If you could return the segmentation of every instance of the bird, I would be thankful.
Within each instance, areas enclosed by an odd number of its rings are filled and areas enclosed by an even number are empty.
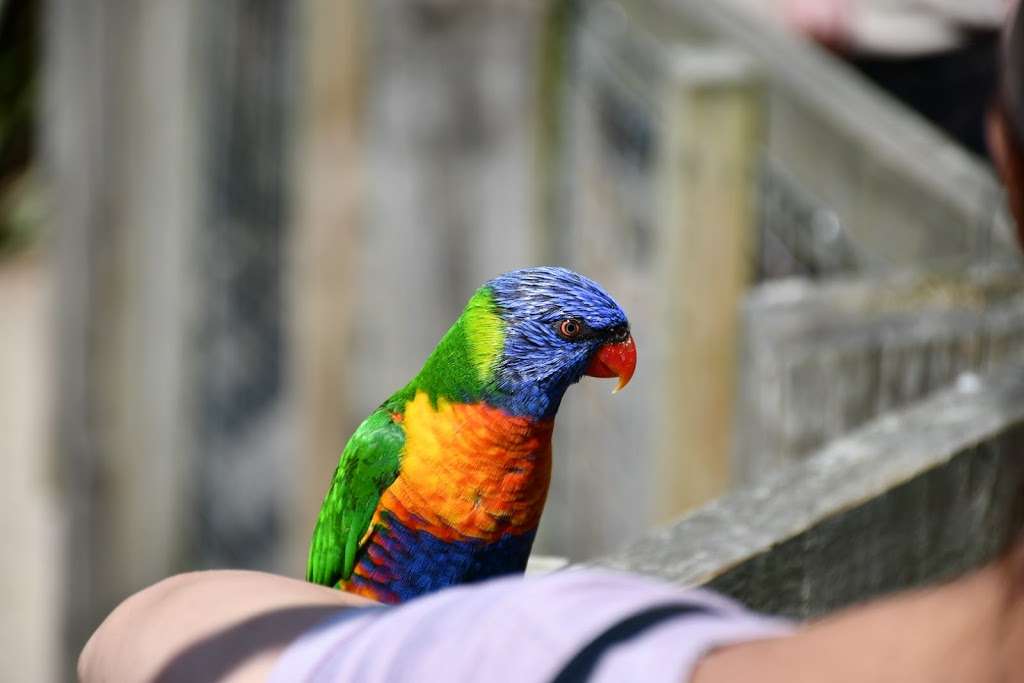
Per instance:
[[[565,267],[543,266],[512,271],[491,279],[474,292],[461,313],[411,381],[387,399],[359,425],[344,448],[317,518],[308,554],[306,581],[334,587],[384,603],[400,603],[438,589],[524,571],[550,486],[553,422],[567,388],[585,376],[619,379],[614,394],[629,383],[636,367],[636,347],[625,312],[599,284]]]

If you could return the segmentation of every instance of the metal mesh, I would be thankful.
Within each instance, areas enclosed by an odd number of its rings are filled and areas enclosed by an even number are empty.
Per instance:
[[[758,281],[775,279],[792,276],[821,277],[856,271],[859,263],[854,248],[837,213],[818,200],[779,162],[766,154],[762,160],[758,184],[758,197],[756,221],[758,234],[758,249],[755,253],[754,272]]]

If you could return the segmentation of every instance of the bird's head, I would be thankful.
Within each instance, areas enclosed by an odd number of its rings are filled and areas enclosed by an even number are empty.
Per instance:
[[[489,372],[491,385],[507,408],[516,413],[543,416],[553,416],[566,389],[584,375],[619,378],[616,392],[628,383],[635,369],[636,351],[626,315],[611,297],[595,282],[575,272],[560,267],[534,267],[506,273],[486,283],[471,300],[464,315],[468,340],[481,368]]]

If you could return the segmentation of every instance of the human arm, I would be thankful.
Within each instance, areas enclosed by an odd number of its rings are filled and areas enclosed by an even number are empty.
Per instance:
[[[376,603],[335,590],[283,577],[248,571],[208,571],[177,575],[146,588],[123,601],[103,622],[85,646],[78,663],[78,678],[87,683],[101,682],[222,680],[237,682],[264,681],[281,651],[297,636],[342,609]],[[206,676],[222,671],[222,678],[197,677],[198,670]]]
[[[1024,672],[1012,670],[1024,648],[1024,553],[1008,559],[945,586],[903,593],[814,622],[787,637],[776,637],[779,629],[750,627],[752,616],[712,604],[725,617],[707,628],[695,625],[693,633],[706,639],[711,627],[718,629],[720,649],[711,649],[690,679],[694,683],[725,683],[738,680],[779,681],[897,681],[904,683],[972,680],[978,683],[1024,681]],[[264,681],[287,644],[316,624],[346,606],[373,604],[346,594],[276,576],[247,572],[209,572],[175,577],[128,599],[103,623],[82,654],[79,671],[83,681],[163,681],[196,680],[196,672],[204,672],[205,680]],[[456,681],[463,665],[475,671],[487,666],[513,680],[547,680],[589,637],[570,639],[564,633],[603,610],[608,614],[592,621],[610,624],[637,609],[630,584],[608,576],[575,581],[567,571],[552,580],[573,582],[537,593],[544,584],[531,580],[448,590],[390,610],[364,614],[338,641],[336,671],[374,669],[378,677],[363,680],[392,680],[396,664],[404,671],[442,673]],[[694,642],[663,642],[647,658],[663,666]],[[693,594],[677,589],[641,588],[648,591],[643,601],[690,600]],[[746,634],[728,633],[729,620],[746,623]],[[527,669],[541,675],[537,679],[520,676]],[[677,671],[690,672],[693,666],[680,664]],[[622,609],[608,609],[617,600]]]
[[[850,609],[809,624],[789,638],[751,642],[724,648],[708,655],[697,671],[692,683],[724,683],[743,680],[757,680],[761,683],[799,683],[828,680],[832,683],[858,683],[865,681],[912,683],[936,683],[970,681],[977,683],[1016,683],[1024,680],[1024,546],[1014,554],[967,577],[942,586],[907,592]]]

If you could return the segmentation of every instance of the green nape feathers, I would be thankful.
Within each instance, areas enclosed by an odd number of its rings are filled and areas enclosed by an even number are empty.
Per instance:
[[[492,292],[485,286],[474,293],[460,316],[440,341],[425,363],[419,374],[407,385],[384,404],[395,412],[401,412],[401,406],[420,390],[426,392],[434,404],[438,398],[461,401],[479,401],[486,391],[492,387],[494,371],[504,345],[504,324],[497,313]]]
[[[487,287],[479,289],[469,301],[456,326],[461,326],[465,347],[468,351],[469,359],[476,371],[479,381],[485,384],[492,381],[495,366],[499,359],[505,339],[504,324],[496,311],[493,294]]]

